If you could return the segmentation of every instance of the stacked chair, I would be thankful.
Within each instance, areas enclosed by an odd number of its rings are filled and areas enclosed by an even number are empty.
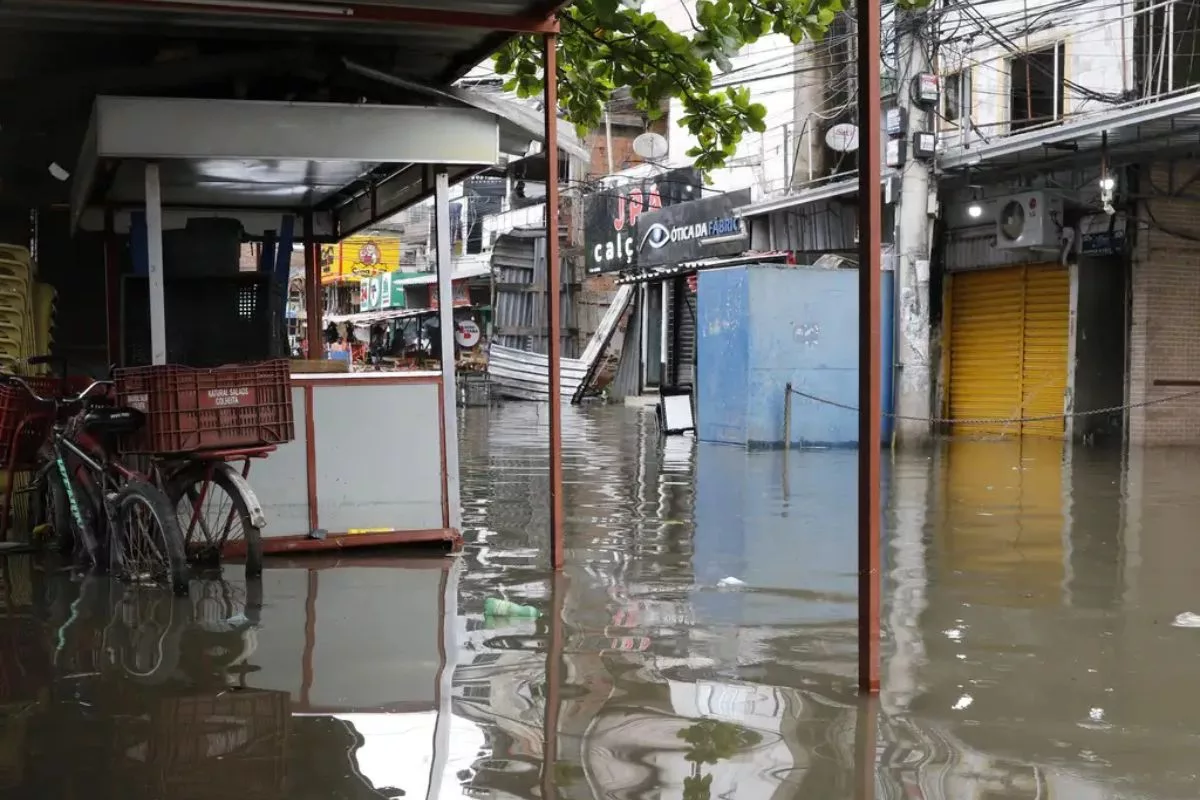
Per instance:
[[[31,356],[46,352],[39,347],[49,347],[50,323],[53,313],[53,295],[51,290],[48,311],[43,324],[35,318],[36,268],[26,247],[0,243],[0,370],[24,373],[30,372],[24,361]]]
[[[45,375],[52,369],[49,365],[28,366],[26,360],[31,356],[49,353],[53,342],[53,325],[55,302],[54,287],[36,282],[37,269],[28,249],[20,245],[0,243],[0,371],[29,375]],[[22,494],[21,499],[12,496],[12,522],[17,523],[28,520],[28,500]],[[28,485],[30,475],[19,472],[14,475],[13,489],[18,491]],[[0,492],[8,490],[5,472],[0,469]]]

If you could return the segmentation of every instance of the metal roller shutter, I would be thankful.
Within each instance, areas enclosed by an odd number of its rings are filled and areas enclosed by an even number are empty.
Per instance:
[[[1023,309],[1023,270],[1019,268],[958,273],[952,277],[950,320],[950,367],[949,416],[953,419],[1009,419],[1019,416],[1021,401],[1020,387]],[[968,425],[954,425],[954,434],[965,436],[999,436],[1019,433],[1013,426],[998,424]]]
[[[1066,268],[1054,264],[1025,267],[1024,345],[1021,380],[1023,417],[1039,417],[1063,414],[1068,374],[1069,308],[1069,274]],[[1023,435],[1062,437],[1065,432],[1065,421],[1060,415],[1052,419],[1025,423],[1022,428]]]
[[[681,298],[679,319],[677,320],[678,332],[677,346],[678,351],[677,384],[695,384],[696,342],[696,295],[691,292],[686,278],[679,278],[674,288],[680,292]]]
[[[954,425],[954,434],[981,437],[1026,435],[1062,438],[1065,428],[1063,417],[1021,424],[1002,421],[1062,414],[1068,373],[1067,356],[1069,333],[1069,272],[1059,265],[1032,265],[1019,267],[955,274],[952,280],[950,319],[950,416],[954,419],[990,419],[998,422]]]

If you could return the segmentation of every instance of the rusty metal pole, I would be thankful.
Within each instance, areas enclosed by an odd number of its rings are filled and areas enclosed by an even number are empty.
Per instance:
[[[556,34],[547,34],[544,38],[544,77],[545,153],[547,164],[546,188],[547,286],[548,325],[549,471],[551,559],[554,570],[562,570],[564,558],[564,521],[561,426],[562,405],[561,400],[561,267],[559,255],[559,181],[558,172]]]
[[[562,702],[561,693],[564,640],[564,611],[567,586],[563,572],[554,572],[551,579],[550,611],[546,619],[548,636],[544,720],[544,746],[541,779],[541,799],[554,800],[558,797],[557,778],[559,723]]]
[[[307,345],[305,357],[312,360],[324,359],[324,333],[321,326],[322,320],[322,296],[321,273],[319,245],[316,240],[314,224],[314,214],[308,210],[304,215],[304,237],[305,281],[304,285],[307,333],[306,337]]]
[[[859,401],[858,460],[858,608],[859,688],[870,695],[879,692],[880,596],[881,589],[880,572],[881,348],[881,193],[881,104],[880,43],[881,3],[859,0],[856,11],[858,32],[859,124]]]

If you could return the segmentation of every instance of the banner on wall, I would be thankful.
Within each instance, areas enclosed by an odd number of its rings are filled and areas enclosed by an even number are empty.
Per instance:
[[[363,279],[397,271],[400,265],[401,241],[397,236],[387,235],[362,234],[349,237],[336,244],[322,247],[321,256],[322,285],[342,282],[357,282]]]

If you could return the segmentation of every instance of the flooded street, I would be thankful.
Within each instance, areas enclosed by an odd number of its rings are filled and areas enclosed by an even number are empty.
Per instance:
[[[855,679],[855,454],[851,452],[757,452],[657,438],[651,413],[628,408],[564,409],[567,569],[556,579],[547,570],[546,410],[534,404],[465,410],[461,431],[466,548],[461,557],[373,555],[320,560],[270,561],[261,585],[246,586],[239,565],[194,581],[187,600],[127,590],[104,579],[73,580],[23,556],[0,561],[0,798],[541,798],[548,696],[557,699],[550,777],[561,798],[854,798],[872,775],[880,798],[1192,798],[1200,785],[1200,630],[1172,624],[1180,612],[1199,611],[1200,452],[1070,452],[1052,442],[954,442],[931,454],[884,454],[884,690],[877,705],[858,701]],[[488,597],[535,605],[543,619],[484,617]]]

